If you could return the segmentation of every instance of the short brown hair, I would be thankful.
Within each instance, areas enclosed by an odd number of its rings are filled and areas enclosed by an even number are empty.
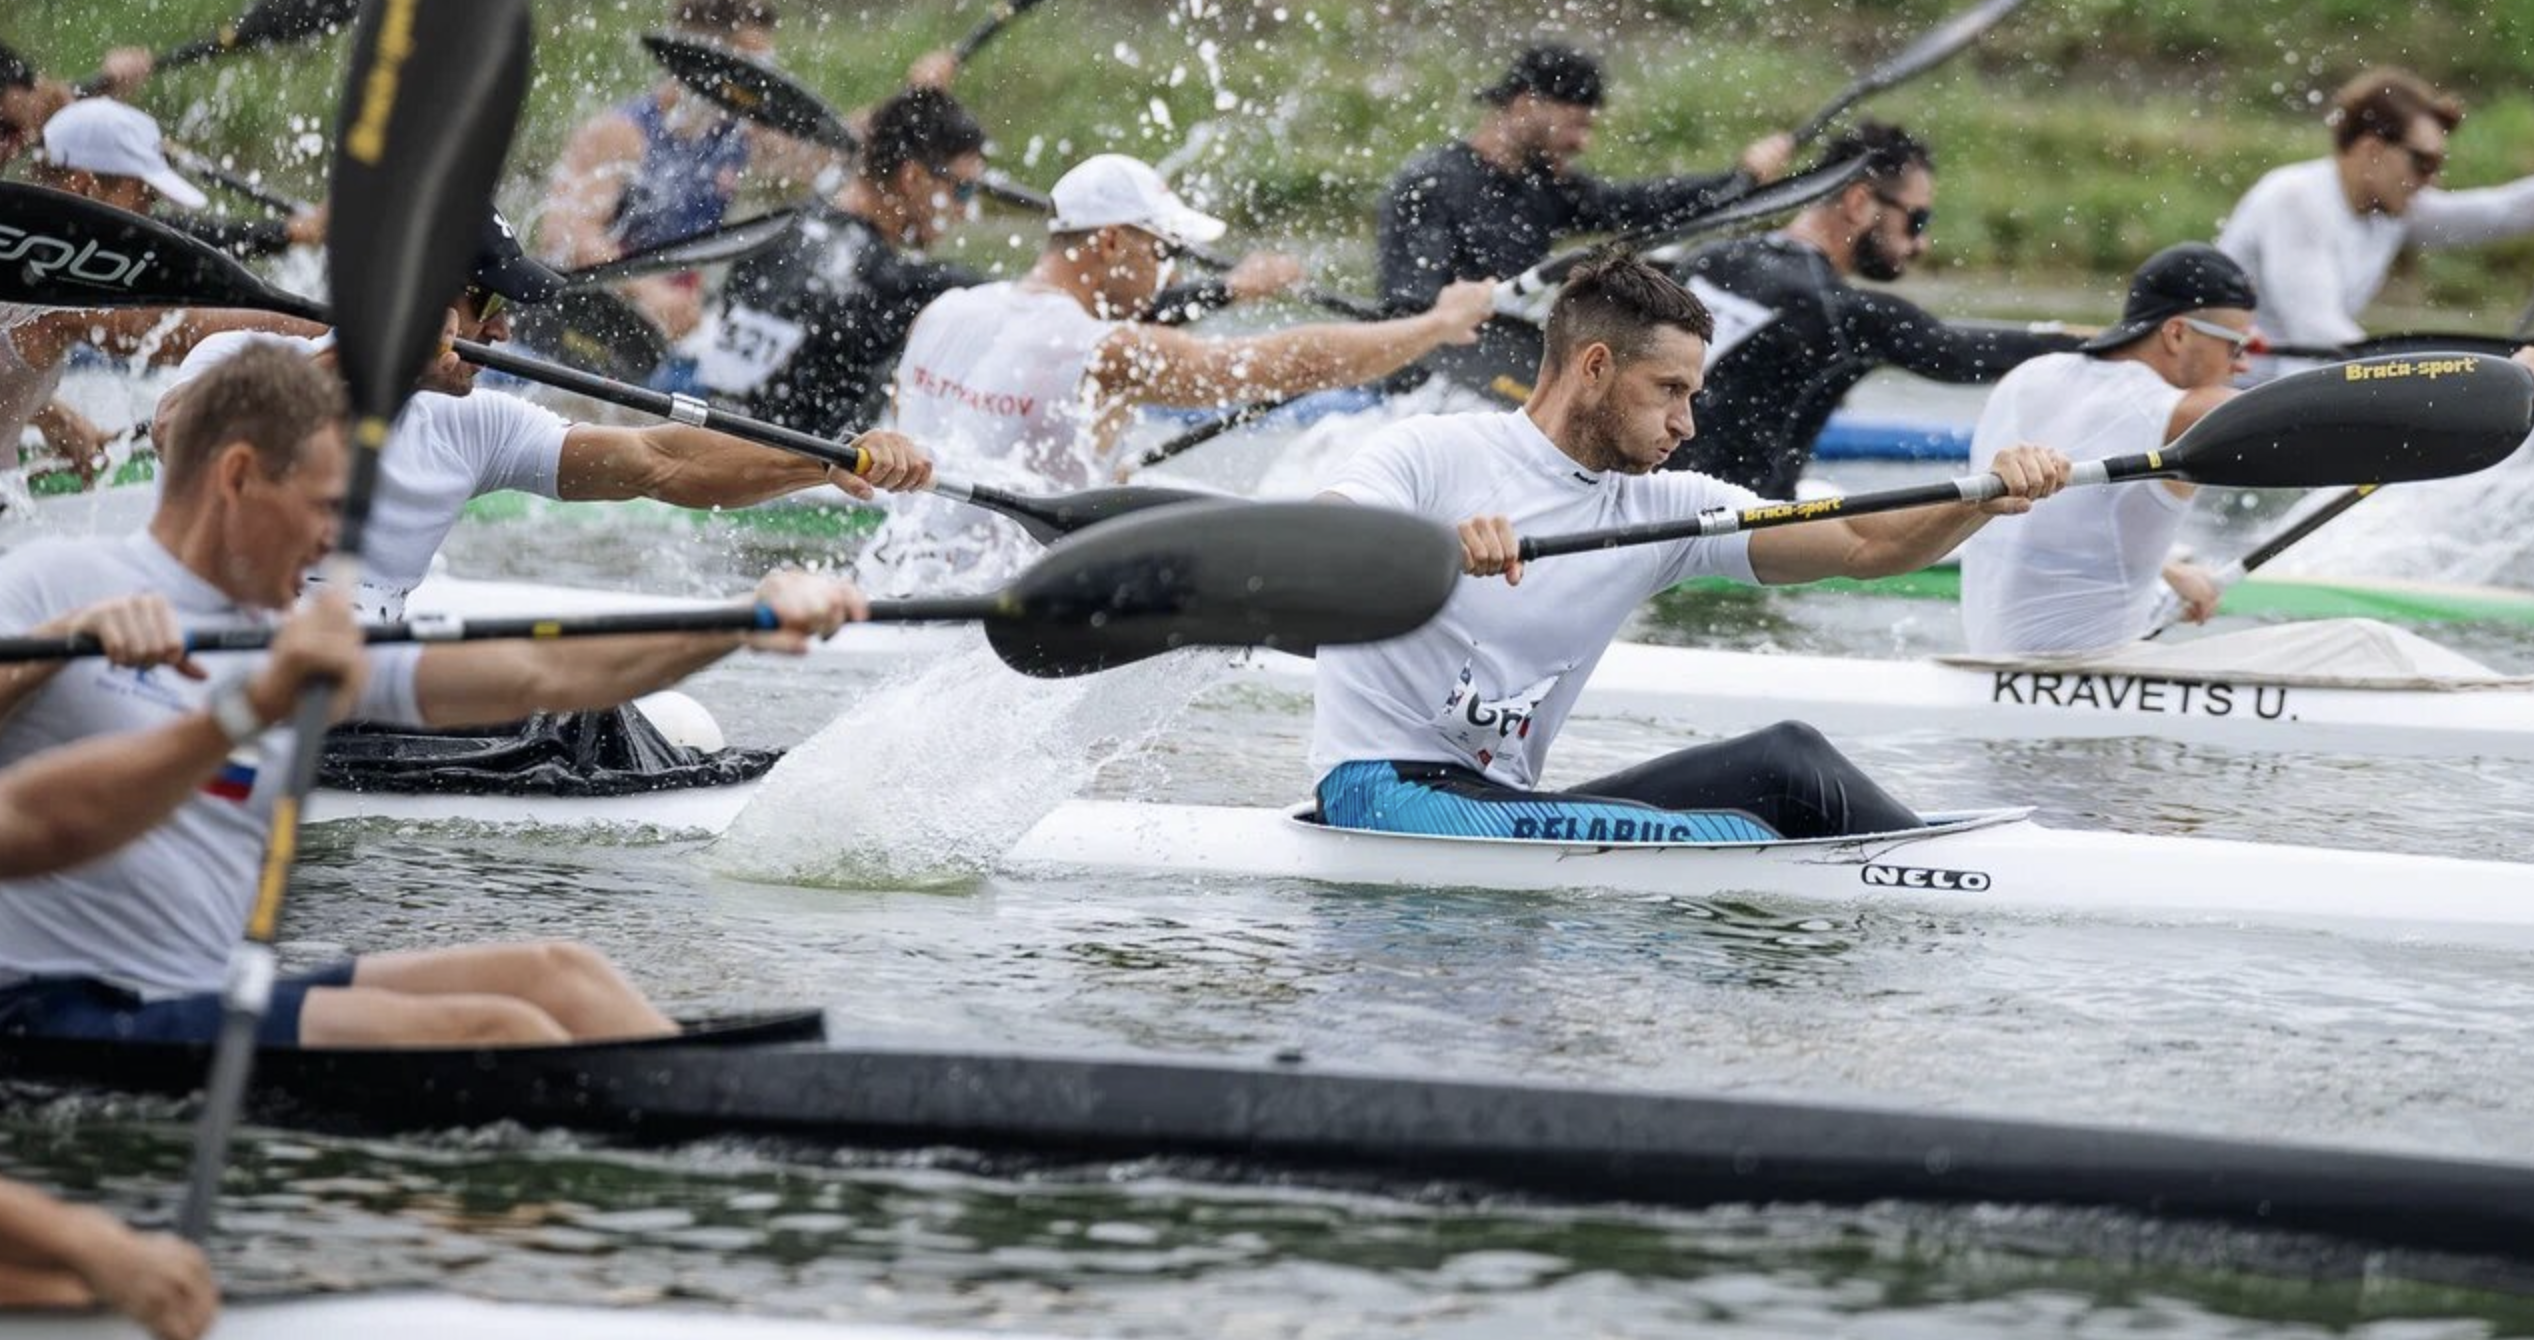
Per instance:
[[[1713,336],[1713,316],[1704,303],[1661,270],[1623,250],[1611,248],[1598,253],[1573,270],[1547,318],[1543,364],[1551,370],[1563,367],[1569,358],[1592,343],[1603,343],[1622,364],[1643,354],[1654,331],[1667,326],[1709,341]]]
[[[774,0],[670,0],[669,21],[675,27],[704,33],[731,33],[747,27],[771,28],[777,26],[778,12]]]
[[[2347,150],[2363,138],[2371,137],[2398,144],[2406,140],[2414,123],[2422,116],[2432,117],[2449,133],[2457,127],[2465,114],[2462,104],[2408,71],[2393,67],[2377,67],[2362,72],[2343,84],[2334,97],[2334,109],[2326,123],[2332,127],[2337,148]]]
[[[342,425],[349,413],[341,380],[294,346],[268,340],[257,340],[180,389],[158,446],[163,494],[176,497],[196,487],[213,457],[228,444],[244,441],[256,452],[258,468],[269,478],[281,478],[297,466],[304,445],[327,427]]]

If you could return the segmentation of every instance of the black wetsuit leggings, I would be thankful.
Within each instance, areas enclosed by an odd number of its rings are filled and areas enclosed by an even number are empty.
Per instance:
[[[1922,826],[1921,817],[1883,790],[1809,725],[1787,722],[1726,741],[1682,749],[1637,766],[1560,791],[1527,791],[1501,784],[1463,766],[1428,762],[1356,763],[1333,770],[1320,786],[1321,815],[1334,826],[1402,832],[1583,841],[1749,841],[1776,837],[1802,839],[1892,832]]]

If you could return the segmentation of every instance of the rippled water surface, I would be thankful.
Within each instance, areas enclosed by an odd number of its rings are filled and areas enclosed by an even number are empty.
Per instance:
[[[742,743],[795,743],[844,717],[818,751],[823,772],[737,852],[692,841],[364,827],[317,834],[288,920],[291,957],[542,935],[589,939],[680,1010],[823,1003],[841,1036],[1262,1060],[1278,1052],[1387,1072],[1811,1098],[2525,1160],[2534,1101],[2534,957],[2508,947],[2218,923],[2155,924],[1710,898],[1353,890],[1279,881],[1017,877],[982,860],[1064,793],[1268,805],[1303,793],[1307,704],[1250,686],[1188,694],[1194,675],[1122,675],[1088,696],[1031,695],[972,671],[894,690],[809,663],[753,659],[716,668],[696,689]],[[1417,1189],[1238,1183],[1166,1164],[1029,1170],[939,1154],[880,1158],[745,1143],[618,1151],[551,1134],[499,1128],[389,1145],[258,1132],[248,1140],[221,1265],[246,1290],[423,1280],[510,1297],[640,1300],[1071,1334],[1157,1336],[1916,1335],[2486,1335],[2534,1330],[2521,1279],[2476,1266],[2102,1216],[1992,1210],[1725,1208],[1694,1214],[1562,1207]],[[2235,753],[2153,742],[1950,742],[1896,722],[1893,733],[1840,741],[1898,794],[1926,808],[2028,803],[2057,825],[2523,860],[2534,857],[2534,770],[2520,764]],[[763,562],[816,551],[681,527],[470,524],[451,549],[459,572],[684,592],[735,589]],[[0,1166],[145,1216],[163,1210],[182,1174],[180,1109],[82,1098],[21,1109],[0,1125]],[[1641,637],[1749,649],[1892,657],[1954,646],[1949,604],[1772,592],[1664,600],[1645,615]],[[1674,725],[1587,718],[1560,742],[1557,775],[1583,778],[1696,738]],[[2534,672],[2534,628],[2422,628],[2507,671]],[[790,861],[891,874],[821,888],[760,883],[730,873]]]

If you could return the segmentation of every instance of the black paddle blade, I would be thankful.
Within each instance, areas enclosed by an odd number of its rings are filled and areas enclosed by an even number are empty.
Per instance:
[[[1092,673],[1188,646],[1264,646],[1307,655],[1319,645],[1376,641],[1413,631],[1440,611],[1458,582],[1463,552],[1454,531],[1428,520],[1382,509],[1318,502],[1264,503],[1217,502],[1177,506],[1111,522],[1058,545],[1005,593],[1016,612],[988,623],[989,642],[1006,663],[1032,676],[1061,677]]]
[[[1050,496],[1021,495],[972,484],[967,501],[1008,517],[1041,544],[1051,544],[1072,534],[1131,514],[1195,502],[1221,502],[1223,496],[1190,490],[1148,486],[1109,487]]]
[[[524,348],[543,353],[566,365],[620,381],[646,382],[671,352],[670,339],[657,323],[621,295],[605,288],[569,289],[553,301],[522,309],[513,324],[515,341]]]
[[[625,254],[614,259],[564,272],[563,277],[574,288],[598,285],[654,274],[682,271],[744,259],[773,245],[798,225],[800,210],[788,207]]]
[[[2225,486],[2298,488],[2404,482],[2468,474],[2495,464],[2513,453],[2534,429],[2534,372],[2512,362],[2482,355],[2450,353],[2369,359],[2310,370],[2257,387],[2216,408],[2161,454],[2163,468],[2182,479]]]
[[[665,33],[645,34],[640,40],[658,62],[681,83],[734,114],[792,136],[849,153],[859,150],[858,138],[825,102],[786,74],[752,58],[717,45]]]
[[[442,338],[445,312],[465,284],[524,98],[531,38],[526,0],[372,0],[359,25],[338,122],[332,171],[329,279],[339,325],[339,361],[356,419],[383,425],[392,419]]]
[[[254,308],[323,320],[318,305],[274,288],[222,251],[160,222],[76,195],[22,183],[0,185],[0,302],[49,307],[94,308],[181,306]]]
[[[311,40],[330,34],[350,23],[359,11],[359,0],[266,0],[251,7],[232,29],[222,34],[226,48],[240,50]]]

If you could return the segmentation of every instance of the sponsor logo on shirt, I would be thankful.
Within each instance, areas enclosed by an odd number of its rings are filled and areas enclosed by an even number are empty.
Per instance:
[[[1025,418],[1033,415],[1037,410],[1036,398],[1012,393],[979,391],[919,365],[906,368],[907,381],[920,393],[953,400],[980,412],[1000,416]]]
[[[1556,685],[1560,676],[1551,675],[1510,696],[1482,700],[1475,686],[1473,665],[1466,662],[1435,719],[1437,728],[1458,748],[1475,760],[1483,771],[1491,767],[1500,753],[1527,739],[1536,707]]]

